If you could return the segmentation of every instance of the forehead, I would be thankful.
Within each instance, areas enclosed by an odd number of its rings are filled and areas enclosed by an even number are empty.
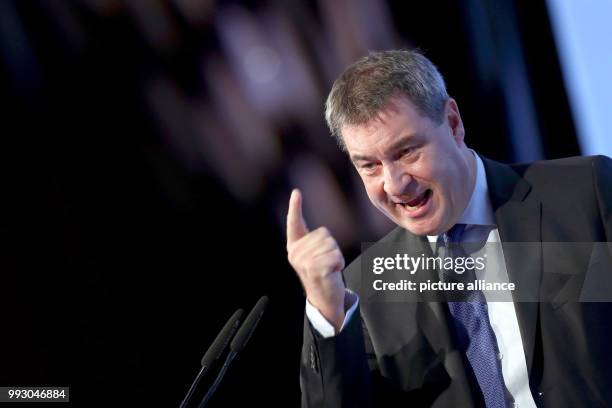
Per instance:
[[[376,117],[365,124],[344,126],[342,129],[342,137],[349,154],[371,154],[378,150],[384,151],[401,139],[404,139],[423,132],[432,124],[428,118],[420,114],[406,96],[399,96],[391,99],[378,113]]]

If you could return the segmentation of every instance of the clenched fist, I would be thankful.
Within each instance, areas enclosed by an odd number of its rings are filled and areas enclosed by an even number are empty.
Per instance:
[[[340,329],[344,319],[345,312],[344,308],[345,288],[341,272],[345,266],[344,258],[335,239],[331,235],[327,228],[322,227],[310,232],[307,227],[302,214],[302,197],[299,190],[294,189],[290,198],[287,219],[287,242],[288,260],[298,275],[305,290],[308,301],[335,327],[337,333]]]

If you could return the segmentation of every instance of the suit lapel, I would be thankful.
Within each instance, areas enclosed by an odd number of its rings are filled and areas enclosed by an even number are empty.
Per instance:
[[[431,346],[440,356],[444,356],[444,362],[447,372],[460,383],[468,384],[467,374],[465,370],[465,364],[461,353],[459,353],[450,329],[452,324],[446,301],[441,297],[433,295],[421,295],[416,305],[415,316],[418,327]],[[426,237],[414,235],[404,229],[405,239],[413,252],[413,256],[423,255],[430,257],[434,255],[434,250]],[[439,281],[438,271],[423,268],[417,271],[418,281],[425,281],[430,280],[434,282]]]
[[[481,156],[484,163],[491,202],[503,248],[507,271],[510,281],[516,283],[517,291],[513,294],[517,316],[526,357],[528,372],[532,370],[539,308],[539,290],[541,282],[542,268],[541,223],[541,214],[542,206],[540,201],[531,194],[531,185],[514,171],[510,166],[489,160]]]
[[[414,296],[410,298],[409,302],[413,302],[417,300],[414,311],[416,320],[419,328],[432,346],[434,350],[449,350],[454,348],[445,303],[436,300],[431,296],[420,295],[415,298]],[[417,236],[398,226],[388,241],[401,242],[410,252],[410,256],[417,257],[423,254],[427,257],[433,256],[432,246],[428,241],[427,237]],[[427,280],[438,281],[439,279],[436,271],[420,268],[413,276],[415,281],[420,282],[426,282]]]

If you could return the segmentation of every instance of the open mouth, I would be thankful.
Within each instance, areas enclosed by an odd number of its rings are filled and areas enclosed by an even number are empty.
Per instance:
[[[415,210],[421,207],[427,203],[432,194],[432,193],[431,189],[427,189],[421,194],[419,196],[408,202],[399,204],[400,205],[409,210]]]

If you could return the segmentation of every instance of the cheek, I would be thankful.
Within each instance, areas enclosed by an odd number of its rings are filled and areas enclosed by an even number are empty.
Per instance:
[[[445,166],[445,160],[437,152],[435,148],[429,147],[423,149],[417,160],[409,164],[408,172],[415,178],[431,183],[435,183],[438,177],[441,172],[441,168]]]
[[[379,203],[383,203],[386,202],[386,194],[384,191],[382,183],[381,183],[376,180],[368,179],[362,179],[367,194],[370,200],[375,206],[379,207]]]
[[[413,169],[415,177],[422,183],[433,190],[434,194],[434,202],[438,208],[445,207],[445,202],[448,198],[449,190],[449,175],[457,170],[453,169],[446,157],[439,155],[431,154],[424,157]],[[433,159],[433,157],[439,157],[439,159]]]
[[[437,188],[443,192],[448,189],[451,176],[453,174],[458,170],[452,167],[450,160],[441,159],[436,160],[430,160],[423,164],[421,170],[422,177],[427,180]]]
[[[381,201],[382,198],[380,192],[375,188],[367,188],[366,190],[369,198],[372,203],[376,204]]]

